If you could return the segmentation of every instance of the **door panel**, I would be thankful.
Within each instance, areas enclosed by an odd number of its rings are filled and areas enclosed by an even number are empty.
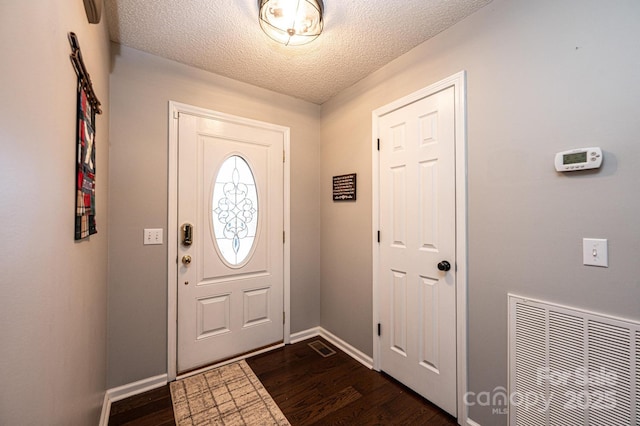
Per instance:
[[[399,247],[406,247],[406,216],[406,167],[402,166],[400,167],[395,167],[391,169],[393,183],[392,190],[392,207],[393,241],[394,246]]]
[[[418,191],[419,197],[419,224],[420,246],[425,250],[438,251],[438,185],[438,164],[437,160],[424,161],[418,165],[419,169]]]
[[[283,132],[218,119],[198,117],[181,113],[179,117],[178,142],[178,224],[193,224],[193,241],[191,245],[178,244],[178,372],[183,372],[275,343],[283,341],[283,161]],[[190,263],[182,262],[189,255]]]
[[[392,322],[391,327],[392,335],[390,339],[391,343],[390,347],[396,352],[406,357],[407,339],[407,326],[406,322],[407,318],[406,311],[407,291],[406,274],[392,270],[393,278],[393,297],[391,305],[391,313],[390,318]]]
[[[421,313],[420,317],[421,323],[421,330],[420,335],[421,339],[420,352],[420,363],[437,371],[439,367],[439,354],[440,356],[438,341],[439,332],[438,321],[438,303],[439,299],[438,290],[439,282],[435,280],[424,277],[420,277],[420,290],[421,295],[420,299],[421,303],[420,308]]]
[[[380,162],[380,301],[379,310],[382,327],[380,361],[381,369],[399,380],[451,414],[456,415],[456,309],[455,266],[455,186],[454,89],[449,88],[386,114],[379,119],[379,133],[381,141]],[[448,260],[454,266],[447,272],[438,270],[438,262]]]
[[[205,298],[197,299],[196,311],[197,331],[196,338],[199,339],[215,336],[217,334],[225,333],[230,331],[230,295],[226,294]]]

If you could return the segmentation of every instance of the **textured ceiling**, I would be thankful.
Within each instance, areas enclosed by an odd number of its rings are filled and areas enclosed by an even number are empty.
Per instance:
[[[320,37],[309,44],[297,47],[280,45],[266,36],[258,25],[258,0],[105,0],[105,7],[112,41],[237,80],[320,104],[414,47],[454,24],[490,2],[492,0],[325,0],[325,27]]]

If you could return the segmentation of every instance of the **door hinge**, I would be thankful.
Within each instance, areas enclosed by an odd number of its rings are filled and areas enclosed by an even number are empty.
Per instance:
[[[174,111],[173,114],[173,118],[175,119],[179,119],[179,111]]]
[[[377,232],[377,242],[380,243],[381,239],[381,233],[379,229]]]
[[[377,142],[377,150],[380,151],[380,140],[378,137]]]
[[[283,312],[283,324],[285,324],[286,315],[284,311]]]
[[[377,326],[377,335],[380,336],[381,336],[381,323],[378,323]]]
[[[283,149],[283,163],[287,162],[286,161],[286,153]]]
[[[286,238],[285,237],[286,233],[287,232],[283,231],[283,244],[286,242]]]

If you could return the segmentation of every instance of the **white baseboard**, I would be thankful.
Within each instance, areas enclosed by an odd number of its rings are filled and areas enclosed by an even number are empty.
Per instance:
[[[320,328],[320,336],[324,338],[336,346],[344,352],[371,370],[373,367],[373,358],[365,354],[351,345],[344,341],[327,330]]]
[[[108,426],[111,404],[110,400],[109,399],[108,392],[109,391],[105,392],[101,414],[99,421],[99,426]]]
[[[294,344],[307,339],[321,335],[320,334],[320,327],[315,327],[309,329],[294,333],[290,335],[290,344]]]
[[[480,424],[468,418],[467,417],[466,425],[469,426],[480,426]]]
[[[132,383],[107,390],[105,394],[99,425],[102,426],[108,426],[111,404],[114,402],[163,386],[167,384],[167,374],[160,375],[145,379]]]

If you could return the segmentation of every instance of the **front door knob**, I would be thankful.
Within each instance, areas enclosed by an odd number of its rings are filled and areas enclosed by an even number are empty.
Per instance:
[[[451,268],[451,264],[447,261],[442,261],[437,264],[437,268],[441,271],[449,271]]]
[[[191,263],[192,259],[190,255],[184,255],[182,259],[182,263],[186,266],[187,266]]]

